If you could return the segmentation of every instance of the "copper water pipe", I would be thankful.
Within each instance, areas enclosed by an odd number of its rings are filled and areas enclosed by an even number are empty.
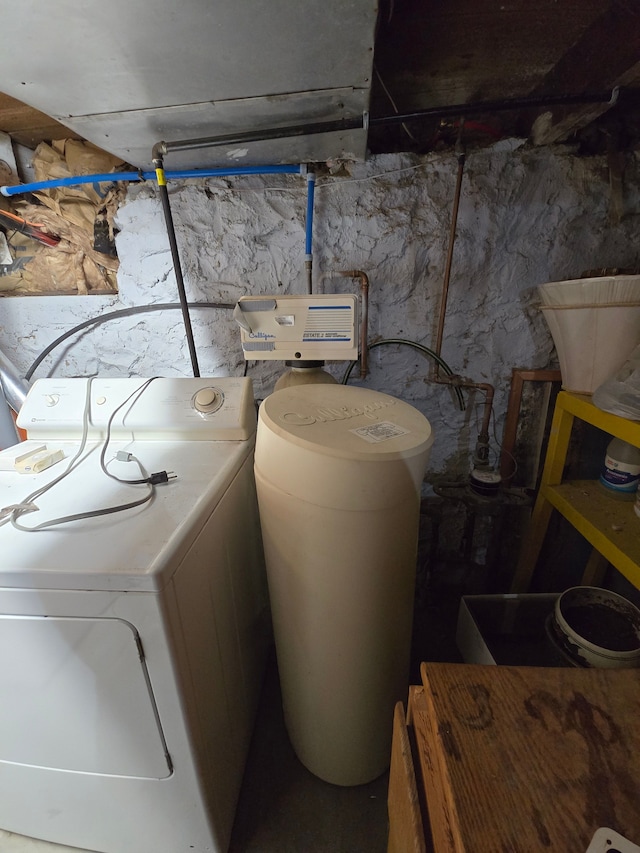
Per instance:
[[[360,377],[365,378],[368,373],[368,305],[369,283],[368,276],[364,271],[358,270],[350,270],[346,271],[331,271],[324,273],[320,277],[320,282],[336,277],[354,278],[360,280],[360,289],[362,308],[362,313],[360,325]]]
[[[465,155],[462,151],[458,156],[458,167],[452,214],[447,256],[442,290],[438,325],[434,350],[439,357],[441,352],[448,294],[452,265],[454,244],[456,237],[458,214],[465,160]],[[439,366],[436,362],[435,369],[435,379],[439,381]]]
[[[440,310],[434,351],[440,358],[442,345],[448,295],[457,225],[462,182],[466,157],[464,151],[458,150],[458,165],[446,262],[440,305]],[[484,392],[485,400],[483,418],[479,436],[479,442],[488,448],[490,422],[495,391],[494,386],[488,383],[478,383],[465,380],[458,376],[441,377],[439,365],[436,361],[432,376],[434,382],[468,388],[475,388]],[[457,144],[460,146],[460,136]]]
[[[493,400],[495,392],[494,386],[488,383],[479,383],[463,380],[461,386],[467,388],[474,388],[482,391],[485,395],[485,401],[483,418],[479,435],[480,439],[487,443],[489,440],[489,431]]]

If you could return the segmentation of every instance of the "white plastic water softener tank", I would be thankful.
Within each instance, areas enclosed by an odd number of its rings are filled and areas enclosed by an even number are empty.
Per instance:
[[[415,408],[386,394],[338,385],[295,386],[275,392],[260,407],[255,455],[255,471],[286,726],[294,749],[304,765],[323,780],[347,787],[376,779],[389,765],[394,703],[407,697],[418,529],[420,488],[433,439],[429,421]]]

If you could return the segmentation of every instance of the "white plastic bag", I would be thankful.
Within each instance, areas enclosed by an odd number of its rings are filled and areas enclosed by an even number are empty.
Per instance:
[[[640,420],[640,344],[633,351],[625,363],[617,372],[598,387],[594,392],[592,398],[594,405],[603,410],[632,420]]]

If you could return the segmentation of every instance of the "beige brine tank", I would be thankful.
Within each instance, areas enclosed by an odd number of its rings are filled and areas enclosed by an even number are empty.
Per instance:
[[[255,471],[286,726],[294,748],[303,765],[323,780],[347,787],[376,779],[389,765],[394,702],[407,698],[419,515],[420,489],[434,436],[428,420],[412,406],[383,393],[338,385],[293,386],[273,393],[260,406],[255,455]]]

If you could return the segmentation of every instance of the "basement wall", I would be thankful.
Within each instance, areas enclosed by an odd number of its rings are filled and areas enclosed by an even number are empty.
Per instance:
[[[512,367],[541,368],[558,365],[543,314],[536,308],[536,284],[578,276],[590,268],[639,267],[640,223],[639,165],[633,154],[627,158],[622,199],[612,197],[606,158],[575,156],[570,148],[533,149],[511,140],[468,155],[463,184],[442,355],[453,371],[472,380],[496,385],[494,434],[501,439]],[[434,347],[457,166],[456,157],[448,153],[425,156],[385,154],[319,179],[316,195],[314,239],[314,276],[333,270],[362,269],[370,278],[370,339],[401,337]],[[202,180],[169,185],[189,300],[234,302],[242,294],[304,293],[304,228],[306,181],[293,175]],[[119,295],[3,298],[0,315],[0,348],[23,373],[51,340],[83,320],[120,308],[178,300],[162,210],[153,185],[133,184],[118,215]],[[180,311],[162,311],[108,322],[77,335],[55,349],[34,375],[190,376],[191,368]],[[467,411],[461,412],[450,389],[428,383],[430,361],[412,349],[380,346],[371,352],[369,377],[361,384],[355,368],[350,382],[393,394],[417,406],[430,420],[435,432],[429,479],[466,477],[482,414],[482,394],[465,392]],[[229,310],[193,310],[192,317],[201,375],[241,375],[244,367],[238,332]],[[258,400],[268,395],[285,365],[266,361],[248,366]],[[335,290],[347,293],[356,283],[341,278],[332,283]],[[340,379],[347,365],[334,363],[330,369]]]

